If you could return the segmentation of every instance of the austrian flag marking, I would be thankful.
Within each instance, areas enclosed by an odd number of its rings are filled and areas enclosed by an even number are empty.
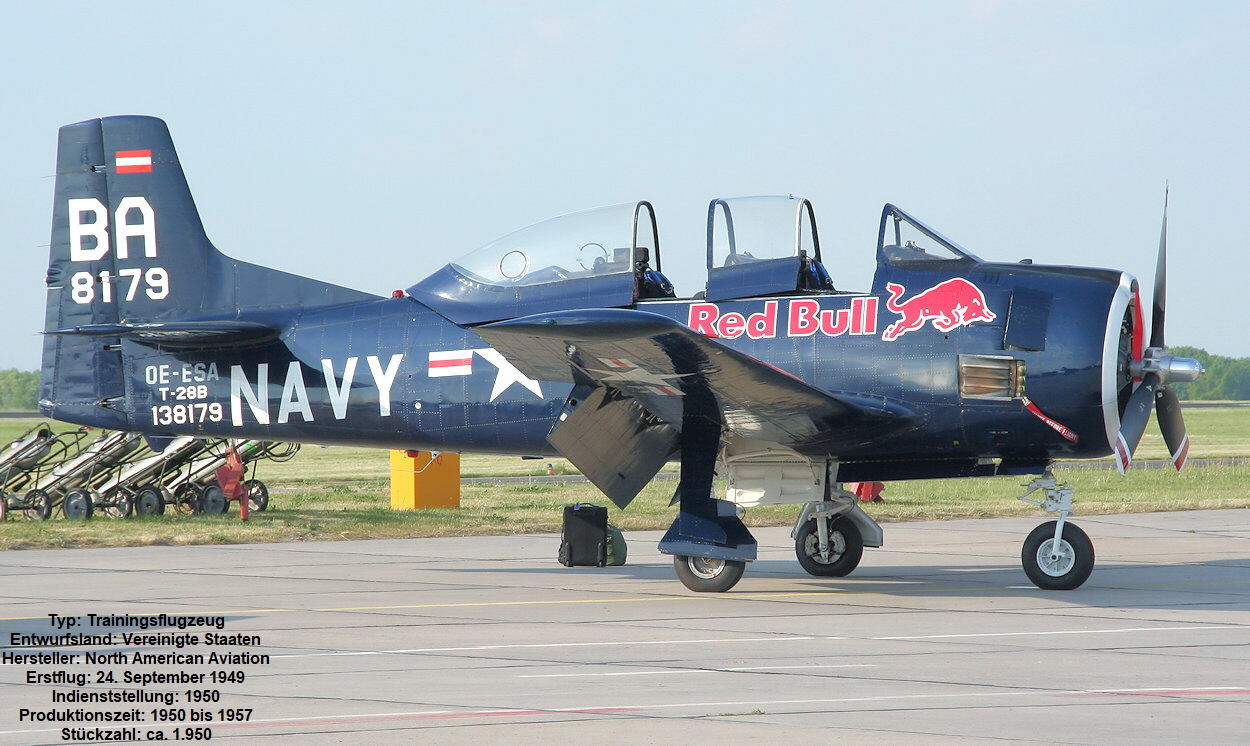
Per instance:
[[[153,169],[152,155],[151,150],[124,150],[115,152],[115,173],[150,173]]]
[[[471,375],[473,351],[469,350],[430,352],[428,373],[429,377],[442,377]]]

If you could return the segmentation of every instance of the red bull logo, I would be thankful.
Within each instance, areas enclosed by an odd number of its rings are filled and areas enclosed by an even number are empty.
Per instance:
[[[984,295],[977,286],[961,278],[955,278],[940,283],[900,303],[899,299],[906,293],[905,287],[894,283],[886,283],[886,289],[891,293],[885,304],[889,310],[903,317],[889,326],[881,336],[884,341],[893,341],[907,333],[921,328],[930,320],[938,331],[945,332],[978,321],[992,322],[997,316],[988,309]]]

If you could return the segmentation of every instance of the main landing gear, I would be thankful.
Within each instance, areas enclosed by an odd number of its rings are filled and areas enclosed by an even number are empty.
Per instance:
[[[795,542],[796,555],[801,566],[811,575],[821,577],[843,577],[852,572],[860,564],[865,546],[882,546],[882,529],[859,506],[856,496],[842,489],[840,484],[830,484],[830,488],[824,500],[806,503],[800,514],[791,535]]]
[[[757,542],[738,516],[737,505],[711,497],[714,469],[721,438],[719,411],[712,395],[707,389],[691,386],[684,390],[681,466],[676,498],[679,506],[678,515],[658,545],[659,551],[673,556],[678,577],[687,588],[696,592],[724,592],[733,587],[742,577],[746,563],[757,557]]]
[[[1092,542],[1080,528],[1065,521],[1073,513],[1071,497],[1074,489],[1068,485],[1058,485],[1049,468],[1043,476],[1036,478],[1028,485],[1028,489],[1019,499],[1042,508],[1049,513],[1058,513],[1058,519],[1041,524],[1030,533],[1023,544],[1021,557],[1024,572],[1037,587],[1047,590],[1071,590],[1079,587],[1090,577],[1095,561],[1095,554]],[[1040,489],[1046,494],[1043,501],[1028,500],[1028,495]]]
[[[743,576],[746,562],[756,559],[757,543],[738,516],[736,505],[712,498],[709,493],[701,499],[691,496],[682,496],[678,516],[659,544],[659,551],[674,556],[674,566],[679,580],[689,589],[696,592],[724,592],[733,587]]]
[[[724,592],[734,587],[744,574],[745,563],[756,559],[757,543],[739,517],[741,508],[762,504],[785,504],[807,500],[791,533],[799,562],[806,572],[817,577],[844,577],[858,568],[865,547],[883,546],[883,529],[860,506],[858,498],[835,481],[837,462],[820,463],[775,446],[756,447],[739,442],[726,449],[726,466],[729,471],[728,501],[711,497],[713,469],[720,440],[720,425],[710,418],[691,417],[687,411],[684,424],[681,478],[675,499],[679,506],[678,515],[657,548],[663,553],[673,555],[676,572],[683,585],[695,592]],[[1082,530],[1066,520],[1072,513],[1072,486],[1058,484],[1049,468],[1033,480],[1020,499],[1058,516],[1034,529],[1025,540],[1021,555],[1024,572],[1035,585],[1044,590],[1070,590],[1080,587],[1091,574],[1095,559],[1093,544]],[[1039,490],[1046,496],[1040,501],[1028,497]]]

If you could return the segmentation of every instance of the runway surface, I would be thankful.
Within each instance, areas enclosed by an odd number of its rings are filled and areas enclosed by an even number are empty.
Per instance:
[[[14,653],[13,635],[54,632],[49,615],[223,615],[227,635],[257,635],[260,644],[216,649],[269,655],[268,664],[234,666],[0,664],[0,744],[62,743],[62,723],[19,721],[20,710],[128,708],[132,706],[52,704],[52,692],[75,688],[26,682],[27,672],[89,672],[246,670],[245,682],[211,684],[221,695],[211,723],[212,740],[238,743],[298,739],[304,743],[539,743],[774,742],[801,736],[883,743],[1245,743],[1250,713],[1250,510],[1080,517],[1099,554],[1094,574],[1083,589],[1044,593],[1028,583],[1019,565],[1020,543],[1041,517],[885,525],[886,548],[867,551],[861,568],[845,579],[807,577],[795,561],[788,529],[756,529],[761,555],[735,590],[721,595],[690,594],[675,579],[670,558],[654,551],[659,533],[629,533],[629,565],[613,568],[563,568],[555,560],[559,539],[553,535],[257,545],[0,552],[2,650]],[[175,723],[153,723],[154,705],[138,705],[145,720],[137,730],[171,732]],[[173,708],[191,708],[185,686],[151,684],[146,691],[178,693]],[[245,722],[221,722],[222,710],[251,710]],[[81,691],[136,688],[90,681]]]

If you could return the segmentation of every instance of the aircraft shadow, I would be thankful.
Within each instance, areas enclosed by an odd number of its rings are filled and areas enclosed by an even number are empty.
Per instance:
[[[1136,563],[1099,563],[1087,584],[1073,591],[1046,591],[1033,586],[1018,564],[898,566],[864,564],[848,577],[820,578],[805,574],[796,562],[765,560],[749,563],[744,580],[728,592],[715,595],[724,598],[794,593],[867,594],[907,597],[1028,597],[1051,596],[1066,603],[1094,606],[1147,607],[1201,604],[1194,594],[1206,595],[1223,610],[1250,610],[1250,557],[1156,566]],[[429,568],[434,571],[472,574],[565,576],[572,580],[592,575],[613,579],[672,582],[675,591],[684,593],[669,563],[661,561],[605,567],[563,567],[553,559],[550,566],[500,566],[465,568]],[[1133,595],[1153,591],[1168,595],[1135,601]]]

